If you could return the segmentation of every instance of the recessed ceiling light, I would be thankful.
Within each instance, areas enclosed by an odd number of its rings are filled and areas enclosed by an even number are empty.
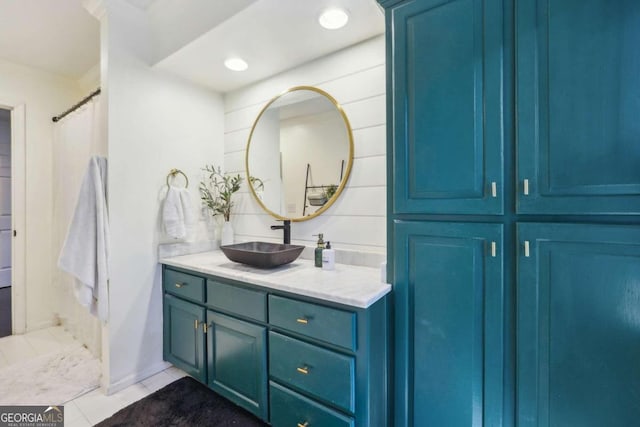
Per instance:
[[[318,20],[321,26],[327,29],[338,29],[346,25],[349,19],[349,17],[346,11],[341,9],[333,8],[325,11],[321,14]]]
[[[225,60],[224,65],[229,69],[235,71],[242,71],[247,70],[248,66],[247,62],[240,58],[234,57],[236,58],[229,58]]]

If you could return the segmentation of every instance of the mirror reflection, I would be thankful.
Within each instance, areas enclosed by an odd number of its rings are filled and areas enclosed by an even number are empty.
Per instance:
[[[258,202],[265,210],[276,218],[301,221],[315,217],[327,209],[339,196],[348,178],[353,158],[353,144],[351,130],[347,118],[339,104],[327,93],[319,89],[305,86],[293,88],[274,98],[266,105],[256,119],[249,138],[246,157],[246,165],[251,191]]]

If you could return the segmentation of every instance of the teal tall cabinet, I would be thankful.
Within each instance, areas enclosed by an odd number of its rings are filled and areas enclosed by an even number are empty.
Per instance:
[[[633,0],[377,0],[385,8],[387,50],[388,154],[388,272],[394,287],[394,340],[393,425],[398,426],[633,426],[640,417],[640,259],[640,54],[640,2]]]

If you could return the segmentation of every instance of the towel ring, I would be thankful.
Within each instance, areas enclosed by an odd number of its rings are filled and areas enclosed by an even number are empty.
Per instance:
[[[186,182],[185,187],[186,188],[188,188],[189,182],[188,178],[184,172],[178,169],[175,168],[170,170],[169,174],[167,175],[166,182],[167,186],[170,186],[169,181],[170,177],[175,177],[175,175],[180,174],[184,177]]]

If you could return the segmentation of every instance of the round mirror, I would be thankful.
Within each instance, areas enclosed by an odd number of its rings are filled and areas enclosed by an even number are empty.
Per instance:
[[[342,108],[332,96],[316,87],[300,86],[291,88],[269,101],[256,118],[250,134],[246,152],[246,171],[250,190],[257,202],[270,214],[278,219],[289,219],[293,221],[302,221],[315,217],[329,208],[340,195],[348,179],[353,160],[353,139],[351,127]]]

